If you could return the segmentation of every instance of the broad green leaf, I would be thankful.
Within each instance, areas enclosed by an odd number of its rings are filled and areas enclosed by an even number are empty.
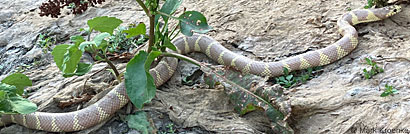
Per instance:
[[[22,95],[24,92],[24,88],[27,86],[32,86],[32,82],[26,75],[19,73],[15,73],[13,74],[12,74],[3,79],[1,82],[7,84],[11,85],[16,86],[17,90],[17,94]]]
[[[63,70],[63,74],[68,73],[73,73],[75,72],[77,68],[77,64],[78,64],[80,60],[82,55],[82,51],[78,49],[79,48],[74,45],[72,45],[66,49],[68,49],[68,52],[64,54],[64,58],[62,66]]]
[[[179,25],[183,34],[187,36],[192,36],[193,34],[193,32],[200,33],[205,33],[213,29],[212,28],[212,27],[207,24],[207,20],[206,19],[200,12],[194,11],[188,11],[184,13],[178,17],[180,20]]]
[[[91,29],[96,30],[100,32],[106,32],[111,34],[112,35],[115,28],[117,28],[123,21],[114,17],[102,16],[100,17],[96,17],[88,21],[87,23],[90,28]]]
[[[128,34],[126,37],[127,38],[136,37],[134,36],[143,35],[146,33],[146,25],[143,23],[139,23],[137,27],[128,29],[129,30],[126,30],[122,31]]]
[[[80,63],[82,62],[78,63],[77,69],[75,73],[64,73],[63,76],[66,77],[70,77],[75,75],[77,76],[81,76],[87,73],[91,70],[92,66],[92,64]]]
[[[181,4],[184,1],[182,0],[167,0],[163,5],[160,10],[160,12],[170,15],[172,15],[177,9]],[[162,16],[165,23],[167,23],[169,18],[166,16],[164,15],[160,15]],[[155,16],[157,17],[155,18],[156,22],[158,21],[159,17],[160,16]]]
[[[140,111],[138,112],[137,112],[133,115],[128,115],[125,120],[127,121],[128,125],[128,127],[135,129],[139,131],[143,134],[148,134],[153,133],[153,130],[151,126],[149,120],[148,122],[147,116],[145,112]]]
[[[77,47],[83,42],[86,40],[81,36],[77,35],[78,36],[71,36],[70,39],[73,43],[74,42]]]
[[[63,67],[61,66],[63,66],[64,56],[66,52],[67,54],[68,50],[67,48],[71,45],[65,44],[61,44],[63,45],[58,45],[53,49],[52,53],[54,60],[54,61],[59,69],[62,71],[63,71]]]
[[[126,69],[125,78],[125,82],[127,93],[131,102],[138,108],[142,108],[143,104],[146,103],[150,102],[151,100],[155,95],[156,89],[153,77],[145,70],[145,63],[148,56],[148,54],[144,51],[140,51],[137,55],[128,62]]]
[[[105,33],[101,33],[94,37],[93,41],[94,41],[97,47],[99,47],[103,40],[106,38],[112,36],[108,33],[104,32]]]
[[[23,114],[27,114],[35,112],[37,109],[37,108],[36,104],[33,103],[28,100],[23,98],[19,96],[15,96],[17,97],[10,97],[10,104],[12,108],[13,111]]]

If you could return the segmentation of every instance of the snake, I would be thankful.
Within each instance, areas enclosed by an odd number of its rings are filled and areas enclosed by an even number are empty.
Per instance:
[[[326,47],[312,51],[286,58],[282,60],[273,62],[268,62],[256,61],[241,55],[235,53],[225,48],[216,40],[209,36],[201,34],[194,34],[191,36],[182,36],[172,41],[176,47],[176,51],[168,50],[181,54],[186,54],[192,52],[199,52],[203,53],[220,64],[232,67],[244,73],[248,73],[257,75],[270,77],[279,76],[284,74],[284,68],[287,68],[289,72],[292,71],[306,69],[311,67],[322,66],[332,63],[346,56],[356,48],[358,44],[358,33],[353,26],[357,24],[382,20],[390,17],[401,11],[401,6],[397,5],[394,5],[381,8],[365,9],[356,9],[342,15],[337,21],[338,31],[342,36],[338,41]],[[122,82],[97,102],[83,109],[71,112],[63,113],[58,113],[36,112],[28,114],[5,114],[0,117],[0,126],[4,126],[13,123],[19,124],[28,128],[53,132],[69,132],[83,130],[94,126],[108,119],[114,115],[116,111],[120,109],[130,101],[127,95],[124,82]],[[149,70],[154,80],[157,87],[163,84],[172,77],[177,67],[178,59],[171,57],[164,57],[155,67]]]

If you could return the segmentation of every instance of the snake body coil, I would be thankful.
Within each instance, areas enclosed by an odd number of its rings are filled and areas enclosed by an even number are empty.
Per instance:
[[[181,37],[173,41],[177,48],[177,52],[181,54],[189,53],[195,51],[204,53],[211,58],[221,64],[233,67],[245,73],[250,73],[263,76],[275,76],[282,75],[284,67],[291,71],[305,69],[311,67],[322,66],[333,62],[345,56],[355,49],[358,43],[358,34],[356,30],[353,26],[360,23],[376,21],[385,19],[401,11],[401,6],[390,6],[388,7],[373,9],[364,9],[354,10],[343,15],[337,22],[340,34],[344,36],[333,44],[324,48],[314,51],[312,51],[276,62],[264,62],[254,61],[246,57],[234,53],[228,50],[211,37],[204,35],[194,35],[190,37]],[[96,125],[112,116],[119,109],[129,102],[125,88],[124,83],[122,83],[111,91],[104,97],[96,103],[86,108],[77,111],[65,113],[53,113],[37,112],[29,114],[3,115],[0,119],[0,127],[10,123],[16,123],[32,129],[43,130],[53,132],[68,132],[82,130]],[[166,82],[173,74],[177,66],[178,59],[173,58],[165,58],[154,68],[150,70],[150,74],[154,77],[156,86],[159,86]]]

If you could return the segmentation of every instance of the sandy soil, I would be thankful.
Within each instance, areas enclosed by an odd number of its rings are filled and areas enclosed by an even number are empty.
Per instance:
[[[378,22],[356,26],[359,32],[359,46],[350,54],[344,58],[323,68],[323,73],[305,84],[289,89],[286,94],[291,104],[292,111],[289,123],[296,133],[360,133],[352,130],[369,128],[386,129],[410,129],[410,115],[408,111],[410,107],[410,61],[396,59],[400,57],[410,59],[410,6],[404,5],[403,12],[389,19]],[[337,33],[336,19],[350,9],[363,8],[365,1],[348,0],[344,1],[307,0],[303,1],[289,0],[185,0],[182,6],[190,10],[196,10],[202,12],[207,18],[214,30],[207,33],[233,51],[247,56],[254,59],[265,61],[275,61],[297,54],[325,47],[342,37]],[[44,55],[39,47],[33,45],[39,32],[49,31],[56,35],[60,43],[67,42],[69,36],[79,34],[78,29],[86,26],[86,21],[96,16],[114,16],[123,20],[125,25],[129,23],[143,22],[147,23],[147,19],[135,1],[109,0],[96,8],[92,8],[82,15],[65,15],[61,18],[56,19],[38,16],[38,8],[42,1],[24,0],[0,1],[1,16],[0,43],[1,78],[5,77],[11,70],[15,70],[20,64],[31,64],[35,61],[41,61],[39,66],[28,69],[25,73],[34,81],[34,86],[28,89],[36,92],[30,94],[30,99],[39,105],[41,111],[64,112],[76,109],[83,106],[73,106],[63,110],[56,108],[56,99],[66,99],[76,95],[81,91],[76,90],[89,75],[64,79],[60,74],[52,59],[50,53]],[[156,98],[143,109],[149,111],[156,127],[161,131],[164,124],[171,122],[175,123],[179,132],[208,133],[240,132],[249,133],[272,133],[262,113],[254,112],[241,117],[233,111],[232,106],[222,89],[204,89],[198,86],[190,86],[182,85],[180,81],[182,70],[193,67],[185,63],[181,63],[176,74],[168,83],[160,87]],[[364,62],[365,57],[375,58],[386,71],[369,80],[364,79],[362,70],[370,67]],[[106,124],[80,133],[87,133],[122,132],[111,129],[124,127],[117,115]],[[90,79],[90,88],[99,91],[104,90],[110,83],[113,77],[106,73]],[[26,129],[17,125],[0,129],[0,133],[45,133]],[[386,84],[392,85],[399,91],[397,95],[386,97],[380,97]],[[105,64],[97,64],[93,72],[105,67]],[[196,56],[202,61],[210,61],[202,56]],[[119,114],[125,114],[123,109]],[[131,134],[136,131],[127,131]]]

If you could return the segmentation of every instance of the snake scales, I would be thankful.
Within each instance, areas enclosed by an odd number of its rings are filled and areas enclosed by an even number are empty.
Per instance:
[[[376,21],[385,19],[401,11],[401,6],[391,6],[387,7],[374,9],[362,9],[354,10],[343,15],[337,22],[340,34],[344,36],[334,44],[318,50],[305,53],[276,62],[263,62],[255,61],[240,55],[238,55],[226,49],[211,37],[204,35],[194,35],[190,37],[180,37],[174,41],[178,53],[183,54],[195,51],[202,52],[219,63],[236,68],[244,73],[250,73],[263,76],[275,76],[282,75],[284,67],[291,71],[305,69],[311,67],[327,65],[345,56],[355,49],[358,43],[358,34],[356,30],[353,26],[360,23]],[[37,112],[29,114],[3,115],[0,119],[0,127],[10,123],[16,123],[29,128],[54,132],[68,132],[82,130],[94,126],[107,119],[123,106],[128,103],[128,99],[125,88],[124,83],[122,83],[111,91],[103,98],[96,103],[86,108],[77,111],[65,113],[53,113]],[[156,86],[160,86],[172,76],[177,66],[177,59],[173,58],[164,58],[157,66],[150,70],[150,74],[154,77]]]

